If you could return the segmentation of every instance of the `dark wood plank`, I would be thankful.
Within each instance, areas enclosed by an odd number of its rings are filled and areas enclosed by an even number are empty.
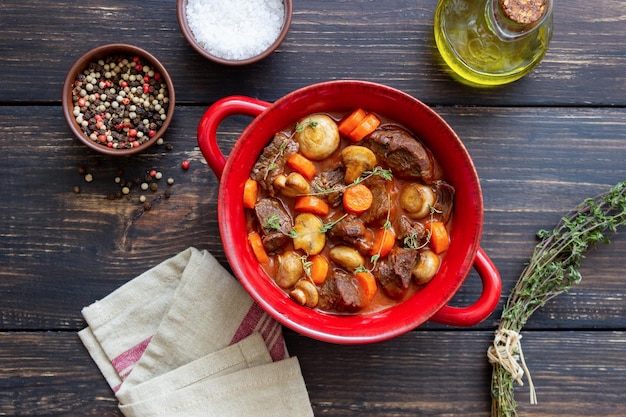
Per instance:
[[[123,42],[146,48],[161,60],[174,78],[178,99],[182,102],[209,103],[229,94],[247,94],[271,101],[299,87],[329,79],[352,78],[381,82],[403,90],[431,104],[556,105],[624,105],[626,100],[624,92],[626,57],[626,27],[623,23],[624,7],[622,1],[607,1],[554,3],[555,33],[550,49],[543,63],[528,77],[510,86],[484,90],[469,88],[452,81],[439,61],[433,42],[433,18],[436,0],[417,2],[409,0],[374,2],[363,0],[328,3],[323,0],[296,1],[291,31],[279,51],[261,63],[241,68],[224,67],[205,60],[186,43],[178,28],[174,1],[137,2],[85,0],[79,4],[69,1],[38,3],[35,8],[28,2],[9,0],[2,4],[0,40],[0,102],[8,103],[30,101],[56,103],[60,101],[62,83],[66,72],[81,53],[104,43]]]
[[[386,342],[360,346],[338,346],[315,341],[290,332],[286,334],[290,354],[298,357],[316,416],[436,416],[447,415],[484,416],[489,414],[489,386],[491,367],[486,361],[485,351],[491,340],[492,333],[485,331],[415,331]],[[120,416],[114,396],[74,332],[5,333],[0,333],[0,415],[9,416],[29,415],[34,416]],[[623,387],[626,382],[626,334],[622,331],[562,332],[524,332],[523,347],[538,394],[539,405],[529,406],[527,386],[516,388],[520,415],[547,416],[559,415],[576,416],[623,416],[626,412],[626,405],[623,401]]]
[[[0,359],[3,365],[0,371],[0,416],[22,416],[26,415],[37,416],[122,416],[117,407],[117,401],[98,369],[74,332],[48,333],[21,333],[1,332],[0,337]]]
[[[174,145],[171,152],[159,146],[142,155],[120,160],[95,154],[73,139],[56,108],[46,107],[0,107],[0,141],[6,161],[0,166],[0,270],[3,277],[0,294],[3,301],[1,329],[78,329],[82,324],[79,309],[114,290],[128,280],[190,245],[208,249],[227,267],[216,222],[217,181],[197,149],[194,127],[205,108],[199,107],[180,107],[166,139]],[[502,109],[443,107],[437,109],[461,135],[478,168],[485,201],[485,223],[482,245],[502,273],[505,299],[534,248],[536,230],[553,227],[559,218],[585,198],[602,191],[626,177],[623,162],[626,158],[626,133],[623,129],[623,109]],[[551,303],[547,312],[531,322],[540,328],[562,326],[624,328],[625,289],[619,260],[626,255],[626,239],[619,233],[611,246],[598,248],[584,265],[585,281],[564,298]],[[154,167],[176,180],[172,187],[167,187],[162,179],[160,192],[147,195],[155,200],[152,210],[143,213],[136,187],[129,198],[107,200],[106,195],[121,188],[114,181],[120,167],[131,180]],[[226,121],[219,135],[225,154],[250,118],[239,117]],[[465,306],[476,299],[481,287],[478,278],[472,273],[452,304]],[[77,168],[84,165],[96,180],[86,183]],[[185,172],[179,167],[183,159],[191,159],[191,169]],[[39,122],[34,128],[27,115],[36,112]],[[499,311],[482,326],[494,326]],[[172,193],[169,199],[161,198],[165,189]],[[74,185],[81,186],[81,194],[73,194]],[[602,128],[593,127],[601,119]]]

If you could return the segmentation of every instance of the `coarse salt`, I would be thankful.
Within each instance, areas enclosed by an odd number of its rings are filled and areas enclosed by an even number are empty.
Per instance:
[[[279,36],[284,22],[284,4],[282,0],[189,0],[186,9],[186,14],[188,25],[198,43],[209,53],[220,58],[234,60],[243,60],[256,56],[269,48]]]

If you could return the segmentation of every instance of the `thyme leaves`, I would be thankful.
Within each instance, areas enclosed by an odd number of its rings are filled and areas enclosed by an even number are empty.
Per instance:
[[[262,226],[264,229],[271,230],[280,230],[281,226],[280,223],[280,219],[278,215],[270,215]]]
[[[389,169],[384,169],[380,166],[376,166],[373,170],[369,171],[364,171],[360,177],[359,177],[351,183],[346,185],[335,185],[326,189],[318,184],[314,185],[315,192],[308,194],[309,195],[323,195],[330,194],[336,192],[344,192],[346,188],[354,186],[361,183],[366,180],[374,176],[378,176],[390,182],[393,178],[393,172]]]
[[[539,230],[537,236],[540,240],[514,287],[504,308],[496,336],[509,332],[519,333],[532,314],[553,298],[568,290],[583,279],[578,269],[587,251],[598,243],[608,244],[610,240],[608,232],[615,233],[618,227],[626,225],[626,181],[618,183],[606,192],[595,197],[585,199],[581,204],[561,219],[553,230]],[[517,416],[513,382],[522,378],[516,378],[500,363],[496,361],[493,365],[491,386],[492,406],[491,416],[506,417]],[[522,359],[521,346],[517,353]]]
[[[304,131],[307,127],[314,129],[318,126],[318,122],[312,119],[308,119],[305,123],[296,123],[295,130],[294,134],[295,133]]]

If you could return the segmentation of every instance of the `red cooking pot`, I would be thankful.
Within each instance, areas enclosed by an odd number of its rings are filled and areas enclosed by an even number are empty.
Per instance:
[[[220,182],[218,201],[218,219],[223,246],[233,272],[255,301],[280,323],[304,335],[327,342],[353,344],[381,341],[404,333],[429,320],[457,326],[471,326],[487,318],[497,306],[501,292],[501,281],[498,271],[479,245],[483,227],[483,202],[481,188],[473,162],[460,139],[443,119],[425,104],[405,93],[383,85],[361,81],[331,81],[308,86],[286,95],[272,104],[247,97],[233,96],[218,101],[207,110],[200,121],[197,134],[200,150]],[[248,243],[245,212],[242,203],[243,187],[256,160],[275,133],[306,116],[318,112],[348,112],[358,107],[377,113],[403,125],[417,135],[432,152],[442,167],[447,181],[456,188],[450,244],[439,271],[429,284],[406,301],[382,311],[367,314],[345,315],[328,313],[298,305],[268,277],[256,259]],[[216,132],[221,121],[234,114],[256,116],[236,142],[227,159],[218,146]],[[468,307],[453,307],[447,305],[463,283],[473,266],[482,280],[483,290],[478,300]]]

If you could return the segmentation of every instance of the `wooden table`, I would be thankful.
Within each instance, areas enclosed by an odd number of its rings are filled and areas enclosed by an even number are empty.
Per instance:
[[[491,367],[485,357],[506,298],[534,248],[536,230],[555,226],[559,218],[583,200],[626,178],[626,2],[615,0],[554,2],[555,32],[551,47],[542,64],[526,78],[502,88],[474,89],[453,81],[441,67],[433,43],[432,24],[436,0],[338,1],[296,0],[292,28],[281,49],[260,63],[241,68],[220,66],[201,58],[185,41],[177,25],[174,1],[85,1],[32,2],[4,0],[0,6],[0,303],[0,416],[119,416],[116,399],[76,335],[85,326],[80,310],[144,271],[189,246],[209,250],[227,267],[216,220],[218,182],[198,151],[195,133],[200,116],[211,103],[227,95],[242,94],[271,102],[297,88],[325,80],[349,78],[379,82],[403,90],[435,108],[459,134],[476,164],[485,198],[485,221],[482,244],[504,279],[502,300],[493,315],[478,326],[461,329],[430,323],[393,340],[364,346],[343,346],[318,342],[286,330],[288,350],[299,358],[314,411],[319,416],[489,416]],[[590,253],[582,265],[583,282],[536,313],[523,329],[523,348],[537,389],[539,405],[529,406],[528,386],[517,388],[520,416],[626,416],[626,287],[623,261],[626,256],[626,237],[618,233],[610,244]],[[148,50],[162,61],[174,79],[177,96],[176,115],[166,137],[173,150],[156,147],[140,155],[122,160],[98,155],[73,139],[61,113],[61,86],[67,70],[82,52],[104,43],[129,42]],[[113,180],[119,168],[138,173],[154,168],[175,179],[170,199],[161,199],[142,215],[136,198],[108,200],[105,195],[118,189]],[[220,128],[225,153],[250,119],[235,116]],[[477,298],[481,285],[474,271],[451,304],[467,305]],[[84,166],[96,179],[87,184],[77,170]],[[192,162],[188,172],[179,167],[185,158]]]

